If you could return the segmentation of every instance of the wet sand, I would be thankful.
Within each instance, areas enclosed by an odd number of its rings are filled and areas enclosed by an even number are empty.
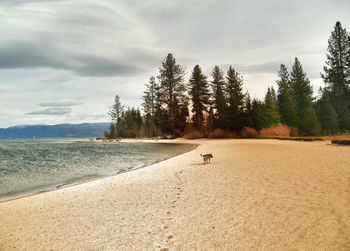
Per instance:
[[[301,142],[270,140],[199,140],[193,141],[175,140],[175,142],[199,143],[199,147],[190,152],[138,170],[74,186],[11,201],[0,203],[0,250],[350,250],[350,146],[330,146],[326,142]],[[211,164],[204,165],[199,153],[210,153],[214,155]]]

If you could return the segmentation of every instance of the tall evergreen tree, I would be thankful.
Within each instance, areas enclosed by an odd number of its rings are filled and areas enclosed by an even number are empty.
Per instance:
[[[208,85],[207,77],[203,74],[201,69],[199,65],[196,65],[193,69],[191,78],[190,78],[188,86],[189,90],[190,97],[192,101],[192,107],[193,116],[192,118],[194,127],[199,130],[203,129],[203,123],[204,121],[203,112],[207,111],[207,107],[209,103],[209,99],[210,95]]]
[[[213,131],[214,127],[214,119],[215,121],[214,115],[213,106],[210,106],[208,115],[207,116],[206,121],[207,119],[206,127],[206,131],[209,133]]]
[[[176,126],[174,131],[175,131],[174,135],[177,136],[182,136],[185,131],[185,130],[187,123],[187,119],[189,116],[189,108],[188,110],[189,104],[188,99],[186,96],[183,100],[182,98],[181,101],[176,103],[175,112],[176,110],[175,116],[175,120],[174,122]]]
[[[245,122],[245,126],[252,127],[253,127],[252,110],[253,110],[251,97],[250,96],[249,92],[247,91],[245,95],[244,102],[244,111],[246,119]]]
[[[106,136],[109,138],[116,138],[118,137],[116,129],[116,124],[112,122],[111,121],[110,128],[110,132],[105,135]]]
[[[145,95],[143,96],[144,100],[144,103],[142,104],[145,114],[146,120],[146,124],[149,120],[151,124],[151,135],[153,138],[156,134],[155,118],[156,114],[157,104],[156,105],[157,97],[157,93],[158,87],[155,81],[155,77],[151,75],[149,82],[149,84],[146,84],[146,90],[144,93]]]
[[[253,99],[252,104],[251,116],[252,120],[253,126],[256,130],[260,130],[263,128],[264,118],[264,105],[261,101],[257,99]]]
[[[262,128],[268,128],[276,125],[280,123],[280,118],[277,107],[276,102],[276,95],[275,91],[273,87],[269,87],[267,92],[265,96],[263,108],[262,113],[263,118],[262,125],[261,123]]]
[[[108,113],[113,121],[116,123],[117,123],[119,118],[120,118],[122,113],[124,109],[124,107],[121,103],[120,101],[120,97],[117,95],[116,94],[112,108]]]
[[[141,114],[139,109],[131,108],[129,108],[125,111],[123,111],[118,123],[119,129],[120,127],[120,131],[119,133],[121,137],[136,137],[140,135],[140,130],[142,126],[142,119]]]
[[[291,85],[293,97],[296,105],[298,118],[298,128],[299,132],[305,135],[310,135],[314,134],[314,130],[317,124],[317,120],[315,112],[312,104],[313,98],[312,96],[313,92],[312,87],[309,80],[304,72],[301,63],[296,57],[292,70],[291,75]]]
[[[225,129],[227,128],[227,106],[224,94],[225,83],[224,79],[223,74],[220,68],[216,65],[213,69],[211,75],[213,79],[211,82],[211,84],[213,92],[213,104],[216,111],[214,114],[214,119],[213,124],[214,128],[218,128]]]
[[[349,88],[350,80],[350,39],[346,29],[342,27],[341,23],[338,21],[328,41],[328,51],[326,63],[324,67],[324,74],[321,74],[330,92],[330,98],[333,106],[338,116],[339,122],[339,126],[341,130],[350,130],[350,92]]]
[[[325,89],[323,90],[322,91],[322,97],[318,100],[316,104],[318,116],[320,122],[322,127],[322,133],[327,135],[332,134],[336,134],[338,131],[338,121],[337,114],[334,109],[331,102],[329,90]]]
[[[292,95],[292,91],[290,86],[289,75],[288,71],[285,65],[281,63],[280,67],[280,71],[278,72],[279,80],[276,81],[278,85],[278,95],[277,93],[278,110],[280,115],[281,123],[286,124],[289,126],[297,126],[297,115],[296,106]]]
[[[119,121],[123,112],[124,108],[120,101],[120,97],[117,95],[116,94],[114,101],[114,103],[111,110],[107,113],[110,115],[112,122],[111,121],[110,134],[111,136],[109,137],[113,137],[115,138],[120,136],[120,121]]]
[[[247,91],[245,95],[244,102],[244,110],[249,113],[251,112],[252,108],[252,102],[249,92]]]
[[[233,131],[240,131],[244,126],[245,120],[244,109],[244,99],[245,95],[243,93],[243,80],[241,76],[236,72],[232,66],[230,66],[226,77],[226,88],[225,88],[227,100],[229,105],[228,110],[228,114],[227,118],[228,118],[229,128]]]
[[[162,100],[166,106],[168,118],[166,122],[166,126],[163,131],[174,135],[177,133],[175,128],[176,122],[175,118],[181,118],[181,121],[183,121],[183,117],[185,113],[179,111],[182,109],[183,111],[187,101],[185,96],[186,87],[184,83],[184,68],[178,64],[177,65],[175,59],[170,52],[165,58],[162,63],[162,67],[159,69],[160,73],[159,77],[160,83],[160,91]]]

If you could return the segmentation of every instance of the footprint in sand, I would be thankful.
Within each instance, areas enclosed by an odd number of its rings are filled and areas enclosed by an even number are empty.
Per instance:
[[[158,246],[159,250],[160,251],[168,251],[170,249],[166,248],[162,248],[161,246]]]

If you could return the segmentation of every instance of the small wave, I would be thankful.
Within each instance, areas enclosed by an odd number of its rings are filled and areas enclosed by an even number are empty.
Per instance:
[[[29,191],[46,190],[47,188],[54,189],[74,183],[80,183],[90,179],[113,175],[130,170],[139,168],[148,165],[193,149],[192,145],[184,144],[138,143],[102,144],[98,143],[92,144],[89,142],[76,142],[72,140],[46,140],[38,143],[26,141],[26,145],[21,142],[13,143],[1,142],[9,149],[7,155],[0,155],[0,172],[1,176],[0,199],[6,195],[17,194],[27,194]]]

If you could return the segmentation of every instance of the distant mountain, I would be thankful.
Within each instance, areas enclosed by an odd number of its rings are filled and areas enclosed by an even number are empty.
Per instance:
[[[104,131],[109,129],[110,123],[86,123],[82,124],[68,124],[46,125],[37,125],[15,126],[7,128],[0,128],[0,139],[26,138],[34,138],[32,137],[41,138],[46,138],[69,137],[75,137],[79,138],[86,137],[101,137],[104,135]]]

